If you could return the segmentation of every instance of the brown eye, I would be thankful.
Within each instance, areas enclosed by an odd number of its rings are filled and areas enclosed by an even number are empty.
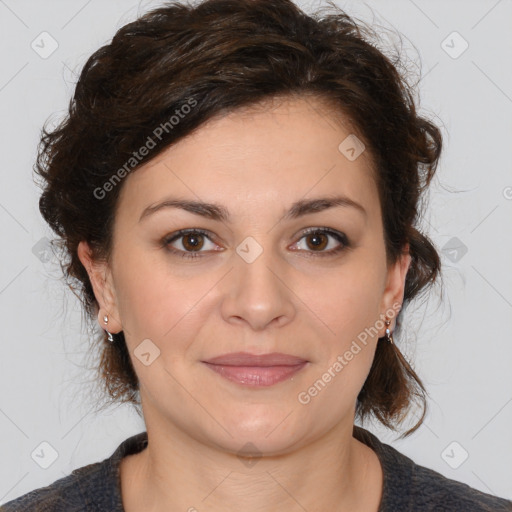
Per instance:
[[[197,227],[196,229],[188,229],[180,230],[165,237],[161,242],[162,247],[174,255],[180,256],[184,258],[198,258],[206,256],[206,253],[219,250],[218,246],[212,241],[212,237],[210,233]]]
[[[328,237],[324,233],[316,232],[318,233],[307,234],[306,239],[308,248],[315,250],[323,250],[328,244]]]
[[[184,248],[188,251],[193,251],[200,250],[204,244],[204,240],[203,235],[196,233],[190,233],[182,236],[182,243]]]
[[[351,246],[347,237],[344,233],[333,230],[329,228],[311,228],[304,232],[299,240],[295,245],[304,256],[333,256],[344,250],[349,248]]]

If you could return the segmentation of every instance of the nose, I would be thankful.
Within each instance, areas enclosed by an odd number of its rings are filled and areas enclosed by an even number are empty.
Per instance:
[[[298,300],[292,291],[291,278],[291,266],[284,261],[276,257],[270,249],[265,249],[254,261],[246,260],[236,252],[233,257],[233,268],[224,283],[225,291],[222,306],[222,316],[228,322],[234,324],[247,324],[255,331],[263,330],[273,324],[277,327],[282,327],[292,320],[296,313],[295,301]]]

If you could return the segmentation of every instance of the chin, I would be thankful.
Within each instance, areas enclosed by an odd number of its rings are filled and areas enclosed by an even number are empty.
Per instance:
[[[232,435],[223,436],[224,442],[221,444],[227,444],[226,448],[236,453],[246,445],[254,445],[258,451],[269,455],[285,453],[302,438],[306,435],[298,431],[299,425],[294,423],[290,424],[287,420],[287,414],[290,418],[294,416],[288,412],[284,408],[276,409],[275,414],[269,414],[267,405],[265,414],[259,414],[253,410],[251,414],[247,413],[247,417],[242,414],[234,414],[230,417],[230,421],[224,423],[226,430]],[[305,423],[300,421],[300,426],[304,429]]]

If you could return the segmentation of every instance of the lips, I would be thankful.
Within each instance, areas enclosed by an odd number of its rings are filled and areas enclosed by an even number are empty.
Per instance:
[[[299,357],[281,353],[273,353],[257,355],[244,352],[238,352],[236,353],[230,353],[215,357],[204,362],[217,365],[230,366],[246,366],[257,367],[280,366],[296,366],[307,361]]]
[[[298,357],[280,353],[263,354],[259,355],[241,352],[218,356],[207,361],[202,361],[206,366],[224,378],[228,380],[244,386],[256,387],[269,386],[288,379],[301,370],[308,364],[308,361]]]

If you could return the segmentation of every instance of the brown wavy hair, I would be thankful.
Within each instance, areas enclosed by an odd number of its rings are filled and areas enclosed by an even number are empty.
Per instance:
[[[380,198],[388,263],[395,262],[408,242],[412,261],[406,277],[403,307],[397,317],[397,329],[407,304],[436,280],[440,270],[440,258],[431,240],[417,229],[421,200],[434,175],[442,147],[440,128],[416,112],[413,87],[408,82],[401,58],[378,48],[378,33],[328,1],[331,10],[307,15],[289,0],[207,0],[197,4],[169,2],[119,29],[110,43],[97,50],[82,68],[67,114],[55,129],[43,128],[34,171],[42,178],[39,211],[58,237],[53,241],[62,251],[61,266],[69,287],[80,299],[90,327],[94,326],[95,354],[100,354],[97,366],[108,402],[131,402],[139,408],[138,381],[121,331],[113,344],[106,342],[106,333],[96,326],[98,307],[87,272],[77,255],[77,246],[82,239],[89,243],[94,259],[109,261],[115,210],[122,182],[99,199],[97,191],[122,168],[151,137],[156,144],[147,155],[138,159],[131,172],[212,118],[277,97],[295,96],[321,99],[333,106],[333,112],[349,120],[355,132],[370,151]],[[357,398],[356,414],[362,421],[372,415],[392,430],[403,421],[413,402],[419,401],[424,413],[408,435],[423,422],[427,406],[423,384],[398,348],[380,339],[370,372]],[[187,111],[171,128],[169,118]],[[155,138],[155,128],[167,123],[167,129]],[[184,110],[193,101],[196,108]]]

